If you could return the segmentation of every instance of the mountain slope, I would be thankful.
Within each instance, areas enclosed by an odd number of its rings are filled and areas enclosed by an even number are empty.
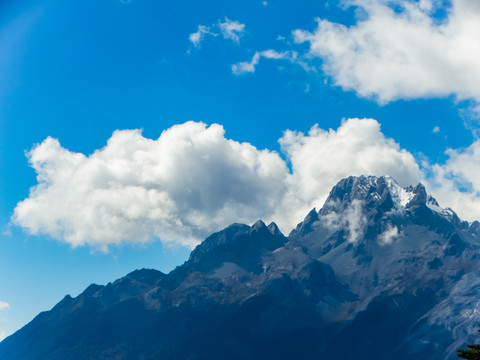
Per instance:
[[[444,209],[419,185],[402,189],[392,178],[360,176],[343,179],[334,187],[320,212],[313,210],[286,238],[274,223],[267,226],[260,220],[252,226],[236,224],[210,236],[193,251],[188,261],[168,274],[152,270],[138,270],[106,286],[92,285],[76,298],[66,297],[50,311],[42,313],[22,329],[0,343],[0,360],[109,359],[290,359],[455,359],[455,349],[470,341],[480,317],[476,310],[480,307],[479,224],[462,222],[451,209]]]
[[[471,323],[478,320],[478,316],[465,316],[465,311],[475,312],[475,307],[468,308],[460,305],[453,309],[452,305],[460,298],[474,305],[479,294],[469,288],[467,284],[477,277],[479,246],[477,225],[461,221],[451,209],[442,209],[434,199],[426,194],[425,188],[421,185],[401,189],[391,178],[359,177],[350,177],[339,182],[332,190],[324,206],[313,221],[311,215],[292,232],[290,243],[302,243],[311,257],[331,265],[340,280],[348,285],[360,300],[348,318],[353,320],[332,341],[330,349],[355,339],[355,345],[350,346],[351,351],[335,356],[335,359],[350,359],[362,355],[357,358],[420,359],[456,358],[456,349],[467,341],[476,341],[468,336],[475,333]],[[307,221],[311,230],[307,234],[300,231]]]

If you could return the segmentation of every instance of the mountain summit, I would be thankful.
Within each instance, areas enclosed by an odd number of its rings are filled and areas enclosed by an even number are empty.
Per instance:
[[[476,340],[471,337],[480,318],[477,310],[480,305],[480,224],[461,221],[452,210],[442,208],[421,184],[403,189],[390,177],[359,176],[342,179],[331,191],[323,207],[317,212],[314,208],[286,238],[274,223],[267,225],[260,220],[252,226],[234,224],[210,236],[193,250],[188,261],[168,274],[146,269],[138,270],[106,286],[92,285],[76,298],[67,296],[51,310],[40,314],[26,326],[0,343],[0,360],[119,359],[307,359],[352,360],[383,359],[395,360],[456,359],[456,349]]]

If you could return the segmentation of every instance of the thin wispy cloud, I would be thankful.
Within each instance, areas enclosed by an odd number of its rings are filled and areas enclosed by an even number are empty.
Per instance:
[[[5,339],[8,335],[7,336],[7,332],[3,331],[0,331],[0,342]]]
[[[239,44],[241,36],[245,33],[245,24],[235,21],[228,19],[226,16],[225,19],[211,26],[199,25],[196,32],[190,34],[189,37],[190,42],[196,47],[199,48],[203,40],[208,36],[216,37],[221,35],[223,39],[231,40],[238,44]]]
[[[276,60],[288,60],[292,62],[296,60],[297,56],[296,52],[287,51],[283,52],[278,52],[272,49],[267,49],[269,50],[259,51],[255,52],[255,53],[250,61],[240,62],[232,65],[232,72],[236,75],[240,75],[248,73],[254,73],[255,69],[259,62],[261,58],[271,59]]]
[[[243,24],[237,21],[233,21],[225,17],[224,21],[219,23],[218,25],[221,31],[221,33],[224,39],[230,39],[237,43],[238,44],[240,40],[240,38],[243,34],[245,31],[245,24]]]
[[[189,40],[192,42],[195,47],[200,47],[200,45],[202,41],[205,37],[206,35],[217,36],[219,35],[210,31],[210,27],[199,25],[197,30],[195,33],[191,33],[189,36]]]
[[[10,304],[4,301],[0,301],[0,312],[2,312],[6,311],[10,309]],[[0,342],[7,337],[10,333],[4,330],[1,330],[0,328]],[[4,320],[1,316],[0,318],[0,323],[5,323],[5,318]]]

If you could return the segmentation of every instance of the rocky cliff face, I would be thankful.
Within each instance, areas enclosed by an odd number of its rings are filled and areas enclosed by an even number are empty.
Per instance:
[[[451,209],[444,209],[419,185],[403,189],[391,178],[362,176],[343,179],[333,188],[321,211],[312,210],[288,237],[284,236],[274,223],[267,226],[260,220],[252,226],[235,224],[209,237],[193,251],[188,261],[168,274],[152,270],[138,270],[106,286],[92,285],[76,298],[66,297],[50,311],[41,314],[25,327],[0,343],[0,360],[41,359],[267,359],[455,359],[456,349],[468,342],[475,342],[475,328],[480,319],[477,311],[480,307],[479,224],[462,222]]]
[[[420,359],[456,358],[456,350],[467,341],[475,341],[471,336],[475,331],[475,323],[479,317],[474,315],[479,293],[472,289],[479,274],[478,257],[479,246],[477,225],[461,221],[451,209],[443,209],[425,190],[421,184],[403,189],[396,184],[394,180],[386,177],[350,177],[339,182],[332,190],[325,204],[316,217],[308,216],[290,236],[290,243],[301,243],[312,258],[330,265],[341,283],[348,285],[350,291],[357,295],[359,300],[345,315],[346,327],[331,341],[330,349],[355,340],[356,345],[342,355],[335,355],[335,359],[359,358]],[[307,224],[310,229],[307,233],[301,231]],[[460,303],[470,304],[464,307]]]

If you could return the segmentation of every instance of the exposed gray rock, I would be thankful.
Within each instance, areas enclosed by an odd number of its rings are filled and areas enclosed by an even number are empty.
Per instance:
[[[50,311],[39,314],[32,322],[0,343],[0,360],[119,359],[327,359],[331,360],[404,359],[456,359],[456,349],[476,341],[475,328],[480,321],[480,222],[462,222],[451,209],[443,209],[426,191],[423,184],[402,188],[390,177],[359,176],[342,179],[332,190],[324,205],[318,212],[314,208],[286,239],[274,223],[267,226],[260,220],[253,225],[234,224],[208,237],[192,252],[189,260],[168,274],[146,269],[137,270],[106,286],[92,285],[76,298],[67,296]]]

